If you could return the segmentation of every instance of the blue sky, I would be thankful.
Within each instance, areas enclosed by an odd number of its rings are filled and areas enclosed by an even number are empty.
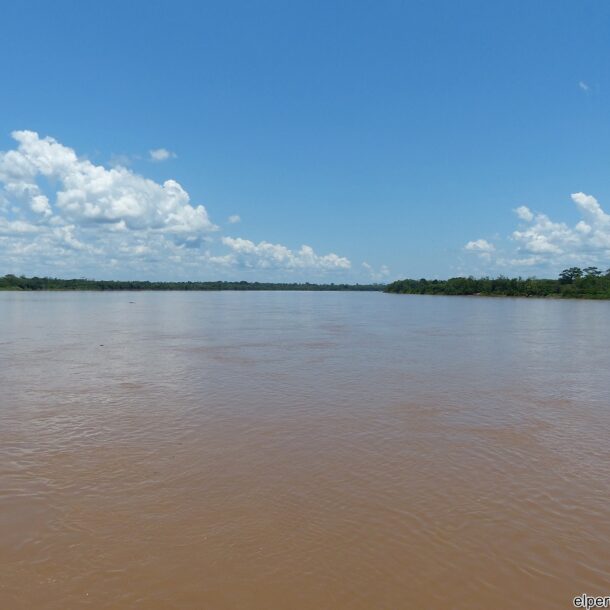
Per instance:
[[[2,7],[0,61],[4,84],[0,110],[0,272],[109,278],[383,281],[405,277],[446,277],[464,274],[552,275],[570,264],[610,267],[610,181],[610,4],[604,0],[561,2],[470,1],[224,2],[31,2],[27,0]]]

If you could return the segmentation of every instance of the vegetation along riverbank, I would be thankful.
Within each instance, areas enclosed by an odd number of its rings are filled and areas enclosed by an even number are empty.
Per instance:
[[[237,290],[241,291],[262,290],[303,291],[381,291],[386,286],[379,284],[349,284],[281,283],[254,282],[240,281],[206,281],[184,282],[128,281],[99,280],[85,279],[63,279],[44,277],[34,277],[16,276],[10,274],[0,278],[0,290],[32,291],[47,290],[91,290],[95,291],[122,290],[159,290],[166,291],[179,290],[202,291]]]
[[[610,269],[604,273],[595,267],[580,268],[572,267],[561,272],[558,279],[516,278],[499,277],[491,278],[456,277],[446,280],[407,279],[396,281],[386,286],[385,292],[403,294],[456,295],[470,295],[528,297],[580,298],[599,299],[610,299]]]

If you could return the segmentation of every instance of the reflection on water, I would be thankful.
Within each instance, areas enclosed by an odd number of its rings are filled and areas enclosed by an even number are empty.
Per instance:
[[[570,607],[574,594],[610,592],[609,430],[610,303],[406,296],[363,293],[0,293],[0,609],[112,608],[250,610],[454,608],[472,610]]]

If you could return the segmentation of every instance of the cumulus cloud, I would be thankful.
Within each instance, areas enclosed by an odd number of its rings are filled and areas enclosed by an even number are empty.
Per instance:
[[[562,222],[554,222],[547,215],[530,213],[527,217],[519,216],[527,222],[526,226],[513,232],[512,237],[519,245],[520,250],[526,253],[543,257],[553,256],[567,259],[581,258],[588,260],[595,258],[607,259],[610,254],[610,217],[603,209],[595,197],[579,192],[571,195],[572,200],[583,218],[572,227]]]
[[[151,161],[160,162],[165,161],[171,158],[176,158],[176,154],[164,148],[159,148],[157,149],[153,149],[149,151],[149,156]]]
[[[236,214],[235,214],[228,216],[228,222],[232,224],[239,223],[241,220],[240,216]]]
[[[515,209],[515,211],[516,215],[522,220],[529,222],[533,220],[534,216],[530,209],[525,206],[521,206]]]
[[[173,179],[160,184],[145,178],[123,167],[107,168],[78,157],[74,150],[49,137],[43,138],[33,131],[15,131],[12,135],[17,144],[15,149],[0,153],[0,255],[7,265],[16,265],[23,269],[46,267],[60,268],[71,262],[74,269],[87,263],[103,267],[111,258],[122,256],[123,260],[169,260],[195,245],[216,229],[204,206],[191,204],[188,193]]]
[[[529,267],[533,266],[552,267],[570,264],[591,264],[606,265],[610,257],[610,216],[604,210],[595,197],[581,192],[571,194],[571,199],[581,217],[573,226],[566,223],[552,220],[549,216],[543,213],[536,213],[526,206],[520,206],[514,210],[521,224],[510,236],[510,240],[516,247],[516,251],[499,253],[494,260],[498,265],[512,267],[518,266]],[[466,249],[476,253],[484,253],[490,256],[497,253],[484,239],[467,243]]]
[[[483,254],[488,255],[495,251],[494,245],[484,239],[477,239],[479,240],[470,241],[465,245],[465,249],[469,251],[474,252],[478,254]]]
[[[214,274],[221,269],[276,269],[290,271],[300,270],[312,272],[345,271],[351,268],[350,260],[332,253],[319,256],[308,245],[294,251],[286,246],[263,241],[257,244],[246,239],[227,237],[218,240],[213,237],[218,228],[210,219],[205,206],[193,204],[185,189],[175,179],[158,183],[122,166],[108,168],[78,156],[74,150],[49,137],[41,137],[33,131],[14,131],[12,135],[17,147],[0,153],[0,257],[6,272],[19,270],[26,273],[79,273],[89,270],[99,277],[118,267],[132,276],[173,277],[190,277],[204,270]],[[228,218],[233,224],[240,219],[236,214]]]
[[[281,244],[274,244],[264,241],[257,244],[249,240],[241,238],[223,237],[221,242],[232,251],[217,261],[248,268],[271,269],[278,268],[296,270],[310,269],[323,270],[348,270],[352,267],[350,260],[332,253],[323,255],[317,255],[310,246],[304,245],[298,250],[292,250]]]
[[[103,224],[114,225],[118,228],[149,229],[180,233],[207,231],[214,229],[203,206],[192,206],[188,195],[177,181],[168,180],[160,184],[138,175],[123,167],[108,169],[84,159],[78,158],[74,150],[61,144],[51,137],[40,138],[37,133],[29,131],[16,131],[11,134],[18,144],[18,149],[0,154],[0,178],[6,194],[28,204],[33,211],[48,217],[56,213],[62,218],[80,224]],[[40,180],[52,181],[58,185],[53,211],[39,184]]]

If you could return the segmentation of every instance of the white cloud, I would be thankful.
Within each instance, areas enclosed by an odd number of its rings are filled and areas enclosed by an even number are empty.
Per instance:
[[[351,262],[346,258],[332,253],[325,255],[317,255],[310,246],[304,245],[297,251],[291,250],[282,244],[274,244],[263,241],[257,244],[249,240],[241,238],[223,237],[221,243],[230,248],[231,253],[223,258],[225,264],[250,268],[268,269],[317,270],[327,271],[334,270],[347,270],[351,268]]]
[[[33,224],[20,220],[10,220],[0,217],[0,235],[7,235],[5,236],[28,234],[34,234],[40,232],[41,228]]]
[[[157,260],[166,261],[205,239],[216,229],[203,206],[191,204],[188,193],[174,180],[168,180],[162,184],[147,179],[123,167],[109,169],[78,157],[74,150],[61,144],[52,138],[42,138],[32,131],[15,131],[12,135],[17,143],[17,148],[0,153],[0,258],[5,268],[17,266],[27,273],[33,268],[61,269],[63,265],[70,264],[75,270],[85,266],[102,268],[117,254],[123,254],[125,264]]]
[[[0,153],[0,180],[4,185],[5,192],[19,200],[27,202],[34,211],[49,216],[55,212],[65,219],[78,224],[122,224],[131,229],[151,229],[177,233],[209,231],[214,229],[203,206],[191,206],[189,197],[180,184],[173,180],[167,180],[162,185],[138,175],[123,167],[108,169],[84,159],[79,159],[73,149],[62,145],[52,138],[40,138],[37,133],[29,131],[16,131],[11,135],[18,143],[18,149]],[[58,187],[53,211],[48,200],[42,193],[39,183],[42,179],[56,183]]]
[[[474,252],[478,254],[483,254],[488,255],[496,250],[495,249],[494,245],[484,239],[477,239],[479,240],[469,241],[465,246],[466,250]]]
[[[165,161],[171,158],[176,158],[176,154],[164,148],[160,148],[156,149],[153,149],[149,151],[150,160],[157,162]]]
[[[530,222],[529,221],[533,220],[534,216],[530,209],[525,206],[521,206],[517,208],[516,207],[515,212],[520,219],[526,221]]]
[[[38,214],[45,216],[51,216],[52,212],[47,197],[43,195],[34,195],[31,200],[30,206],[33,211]]]
[[[239,223],[241,220],[240,216],[236,214],[235,214],[228,216],[228,222],[232,224]]]
[[[610,217],[593,196],[580,192],[571,195],[571,199],[582,218],[572,226],[566,223],[552,220],[547,214],[535,213],[525,206],[516,207],[515,212],[521,223],[518,229],[512,232],[510,239],[516,246],[516,251],[500,253],[495,259],[497,265],[507,267],[527,267],[536,266],[550,268],[571,264],[582,265],[606,265],[610,258]],[[487,249],[485,239],[467,243],[466,249],[476,253],[495,254],[494,249]]]
[[[590,90],[590,88],[588,84],[583,81],[579,81],[578,85],[580,89],[584,91],[585,92],[589,92]]]
[[[348,259],[335,254],[317,255],[309,245],[296,250],[263,241],[257,244],[246,239],[226,237],[220,240],[213,239],[217,226],[212,223],[204,206],[193,204],[187,191],[175,179],[157,183],[121,166],[108,168],[78,156],[74,150],[49,137],[42,138],[33,131],[15,131],[12,135],[17,144],[15,148],[0,153],[0,259],[5,272],[75,275],[150,277],[174,277],[191,278],[204,270],[215,275],[221,270],[265,269],[319,273],[350,270],[351,264]],[[240,218],[234,214],[228,221],[234,223]]]
[[[526,226],[513,232],[512,236],[514,240],[518,242],[520,251],[539,256],[544,260],[551,256],[558,257],[568,260],[581,258],[587,261],[596,258],[606,259],[610,254],[610,216],[604,212],[597,200],[592,196],[579,192],[570,196],[583,218],[572,227],[562,222],[554,222],[544,214],[531,215],[529,219],[520,217],[527,222]]]

